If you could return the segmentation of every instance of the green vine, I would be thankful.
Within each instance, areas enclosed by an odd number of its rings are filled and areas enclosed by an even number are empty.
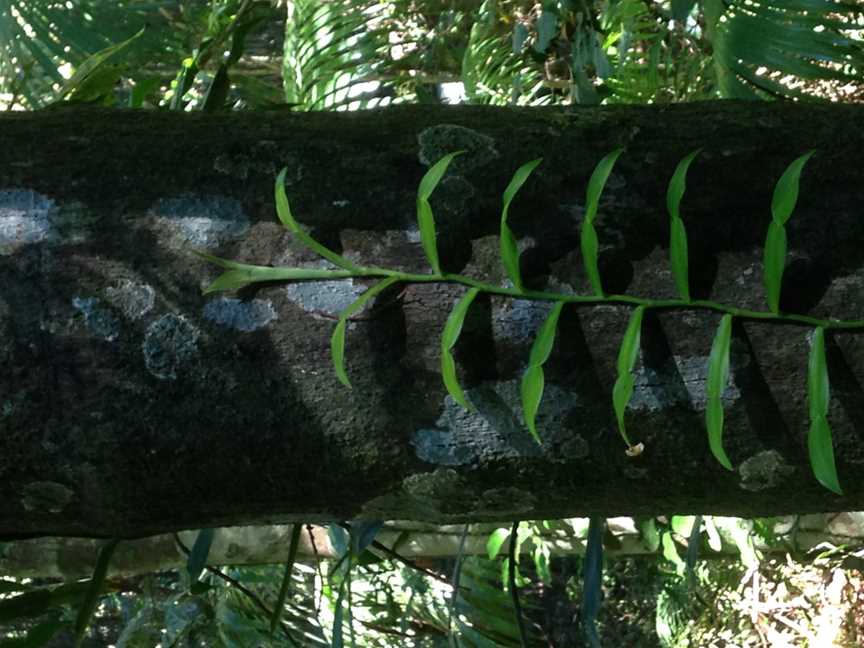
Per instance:
[[[670,261],[679,299],[653,300],[627,295],[605,294],[598,266],[598,239],[594,224],[602,191],[623,147],[606,155],[597,165],[588,182],[580,242],[584,267],[594,294],[587,296],[525,289],[521,279],[517,242],[507,223],[510,203],[543,159],[535,159],[518,168],[504,192],[500,226],[500,257],[512,287],[495,286],[463,275],[443,272],[439,263],[434,215],[429,199],[459,151],[444,156],[426,172],[417,190],[417,215],[422,247],[433,272],[429,274],[410,273],[371,266],[358,266],[314,240],[294,219],[285,191],[285,168],[277,177],[274,189],[277,211],[280,222],[314,252],[340,269],[330,270],[249,265],[198,252],[199,256],[226,270],[204,292],[236,290],[254,283],[375,277],[382,278],[342,311],[331,339],[331,353],[336,375],[343,384],[350,387],[344,359],[345,335],[348,318],[385,289],[397,283],[456,283],[469,288],[449,315],[441,337],[441,370],[445,387],[454,400],[467,409],[473,409],[458,381],[453,350],[472,302],[481,293],[522,299],[554,301],[553,308],[537,332],[520,386],[524,421],[534,440],[541,442],[535,421],[544,390],[543,366],[551,354],[560,314],[566,304],[618,304],[634,306],[619,352],[612,401],[620,434],[631,457],[640,455],[644,445],[632,443],[625,427],[625,412],[634,388],[633,370],[639,353],[642,318],[646,310],[697,309],[716,311],[722,315],[708,358],[706,425],[710,450],[721,465],[730,470],[734,469],[723,447],[723,409],[721,397],[728,378],[732,322],[734,318],[796,323],[815,327],[808,365],[808,400],[811,425],[808,434],[808,451],[814,475],[823,486],[842,495],[834,459],[832,436],[827,417],[830,398],[824,343],[825,329],[864,329],[864,320],[827,320],[779,311],[779,300],[786,255],[786,225],[797,203],[800,175],[813,150],[791,162],[776,184],[771,205],[772,214],[763,251],[763,276],[769,311],[743,309],[708,300],[691,300],[689,285],[687,233],[679,209],[686,187],[686,173],[702,149],[697,149],[681,160],[669,182],[666,203],[670,218]]]

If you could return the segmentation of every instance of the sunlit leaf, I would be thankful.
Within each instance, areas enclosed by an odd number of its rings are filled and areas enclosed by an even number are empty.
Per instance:
[[[808,401],[811,423],[808,435],[808,448],[811,467],[816,478],[824,487],[842,496],[834,458],[832,434],[827,419],[830,394],[824,343],[824,328],[817,327],[814,334],[808,364]]]
[[[429,202],[429,198],[446,172],[449,165],[456,156],[465,152],[458,151],[444,156],[429,169],[421,180],[418,188],[417,199],[417,216],[422,246],[429,262],[435,274],[441,274],[441,270],[438,256],[434,216]]]
[[[605,525],[605,519],[597,517],[590,517],[586,551],[583,566],[583,589],[582,620],[587,642],[591,648],[600,648],[601,645],[597,629],[597,621],[603,598],[602,580],[603,562],[603,536]]]
[[[626,408],[632,396],[635,381],[633,375],[629,374],[618,375],[613,390],[613,405],[619,429],[623,434],[626,433],[625,418]]]
[[[530,351],[529,362],[530,365],[542,365],[549,359],[554,342],[559,318],[564,306],[564,302],[555,302],[555,303],[540,328]]]
[[[593,225],[590,221],[583,221],[581,232],[581,249],[584,267],[593,291],[596,296],[603,296],[602,284],[599,272],[598,261],[598,241],[596,231]]]
[[[625,149],[622,147],[613,151],[604,157],[596,166],[589,180],[586,197],[585,214],[584,219],[592,223],[597,212],[600,196],[607,181],[613,167],[618,158]]]
[[[674,278],[679,295],[683,300],[690,301],[689,280],[688,251],[688,241],[685,227],[682,220],[678,218],[673,218],[670,223],[670,259]]]
[[[530,433],[537,443],[542,443],[536,429],[536,416],[542,396],[545,385],[545,376],[541,365],[531,365],[526,370],[523,375],[521,383],[521,396],[524,419]]]
[[[800,176],[804,166],[815,151],[810,151],[793,161],[784,172],[775,187],[772,200],[772,218],[779,225],[785,225],[794,210],[798,197]]]
[[[839,495],[843,494],[839,482],[833,452],[831,429],[825,417],[821,416],[812,420],[808,435],[808,448],[811,466],[815,477],[826,488]]]
[[[722,317],[714,338],[709,356],[707,386],[706,422],[710,448],[716,459],[728,470],[733,470],[732,465],[723,447],[722,439],[724,416],[723,407],[721,398],[727,382],[729,373],[729,355],[730,349],[732,317],[729,313]]]
[[[769,226],[765,244],[763,260],[764,270],[764,281],[767,299],[770,310],[775,313],[779,313],[779,304],[783,273],[785,265],[786,247],[786,235],[784,227],[772,221]]]
[[[633,311],[619,349],[617,364],[617,370],[619,375],[627,374],[631,372],[638,357],[640,347],[641,329],[642,320],[645,310],[645,306],[639,306]]]
[[[564,305],[564,302],[556,302],[539,330],[531,349],[528,366],[523,375],[521,386],[521,395],[524,419],[529,431],[536,441],[540,444],[540,439],[536,429],[536,416],[542,397],[545,381],[542,366],[548,359],[553,346],[559,317]]]
[[[686,188],[686,175],[690,165],[701,150],[697,149],[685,157],[678,165],[670,181],[667,192],[667,206],[670,216],[670,259],[674,277],[679,294],[682,299],[690,301],[688,267],[688,248],[686,230],[680,216],[680,203]]]
[[[689,154],[682,159],[677,166],[669,183],[667,191],[667,208],[671,218],[680,219],[680,203],[686,188],[686,175],[691,164],[697,155],[701,152],[702,148],[699,148]]]
[[[625,418],[625,411],[633,392],[635,380],[632,371],[639,353],[641,333],[641,327],[645,306],[638,306],[632,314],[620,346],[617,362],[617,370],[618,374],[613,389],[613,405],[620,433],[629,446],[632,446],[626,433]]]
[[[82,645],[88,626],[101,596],[106,577],[109,564],[114,551],[119,543],[118,539],[113,539],[104,544],[99,552],[93,574],[86,593],[78,612],[75,623],[74,641],[76,648]]]
[[[351,304],[342,311],[331,338],[331,355],[337,376],[344,385],[350,388],[351,385],[344,367],[344,356],[345,336],[348,318],[361,309],[369,301],[381,292],[399,281],[399,277],[388,277],[368,289],[363,293]]]
[[[479,292],[478,288],[470,288],[453,309],[449,316],[442,333],[441,344],[442,377],[448,392],[455,401],[467,409],[472,409],[467,400],[457,378],[455,362],[451,352],[459,338],[469,307]]]
[[[515,287],[521,291],[522,285],[519,267],[519,254],[515,239],[507,223],[509,207],[516,194],[526,181],[535,168],[541,163],[542,158],[538,158],[523,165],[515,172],[503,195],[503,205],[501,217],[500,238],[500,251],[503,263],[508,276]]]
[[[107,94],[112,93],[115,85],[125,70],[123,66],[116,64],[116,57],[127,49],[144,34],[146,28],[142,29],[125,41],[115,44],[93,54],[79,65],[74,74],[66,81],[57,96],[83,102],[93,101]]]
[[[307,247],[332,263],[349,271],[358,271],[359,267],[316,241],[297,223],[292,214],[285,190],[285,179],[288,168],[283,168],[275,181],[275,198],[278,217],[284,226],[302,241]]]
[[[505,528],[497,528],[488,538],[486,547],[488,556],[490,560],[494,560],[497,556],[510,534],[510,530]]]
[[[830,398],[830,391],[825,351],[824,332],[824,327],[817,327],[814,332],[808,363],[808,398],[809,412],[811,419],[821,417],[827,417]]]

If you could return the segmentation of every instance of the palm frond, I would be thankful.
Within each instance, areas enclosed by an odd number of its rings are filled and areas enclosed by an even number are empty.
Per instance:
[[[542,70],[539,66],[528,63],[520,56],[521,44],[510,32],[510,28],[503,20],[505,15],[501,14],[496,0],[484,0],[477,12],[462,58],[461,73],[466,95],[470,103],[497,105],[515,104],[520,105],[542,105],[552,102],[552,96],[544,90]],[[521,26],[517,23],[512,29],[518,30]]]
[[[64,82],[63,66],[69,64],[74,68],[92,54],[116,43],[126,41],[146,25],[152,26],[135,45],[136,50],[150,58],[157,52],[171,51],[170,43],[179,41],[179,36],[166,27],[166,17],[159,11],[173,8],[177,3],[170,0],[154,0],[150,2],[95,0],[70,0],[64,3],[47,0],[0,0],[0,91],[17,94],[31,107],[40,107],[52,98],[54,88]]]
[[[290,2],[283,53],[283,78],[286,102],[296,104],[302,109],[313,110],[370,107],[382,102],[382,84],[378,81],[388,56],[390,32],[386,27],[389,9],[387,5],[373,0],[336,0],[324,3],[313,0],[295,0]]]
[[[859,83],[864,69],[864,43],[856,37],[864,26],[860,21],[864,11],[863,6],[831,0],[724,0],[705,0],[703,4],[709,37],[713,46],[713,63],[720,97],[761,98],[776,96],[808,97],[815,94],[807,88],[822,82]]]

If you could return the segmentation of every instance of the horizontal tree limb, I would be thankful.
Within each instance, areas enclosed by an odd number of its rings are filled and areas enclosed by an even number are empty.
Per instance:
[[[293,216],[316,239],[354,264],[417,273],[430,273],[416,223],[416,191],[422,175],[446,153],[461,150],[431,197],[442,271],[506,287],[498,240],[503,192],[515,170],[530,159],[544,158],[510,205],[508,221],[521,251],[519,270],[527,290],[591,295],[579,246],[587,180],[601,157],[624,146],[601,196],[595,224],[604,292],[654,300],[678,298],[670,266],[666,185],[680,159],[697,148],[680,211],[688,238],[692,298],[767,313],[762,277],[762,256],[774,185],[791,160],[816,149],[803,171],[797,205],[786,227],[788,249],[779,309],[823,320],[862,318],[864,176],[860,106],[713,102],[687,105],[552,109],[419,106],[347,114],[230,113],[217,115],[66,109],[0,115],[0,494],[0,537],[43,534],[136,537],[185,528],[358,518],[426,520],[441,523],[555,517],[708,513],[745,516],[864,508],[864,347],[860,329],[826,332],[830,399],[828,416],[843,497],[832,494],[813,478],[808,459],[807,367],[812,325],[737,317],[733,320],[723,442],[734,471],[723,469],[710,453],[705,428],[707,359],[721,313],[709,308],[647,308],[625,424],[642,455],[626,456],[611,404],[618,349],[633,307],[624,300],[564,307],[545,371],[545,389],[537,416],[538,446],[524,428],[519,387],[535,334],[552,304],[480,293],[471,306],[453,352],[459,381],[475,411],[465,411],[447,395],[440,373],[440,335],[450,311],[466,289],[457,283],[411,282],[391,286],[346,323],[345,363],[352,390],[339,384],[330,359],[330,337],[342,309],[374,283],[367,279],[250,286],[236,294],[202,295],[220,270],[191,252],[197,250],[250,264],[319,268],[328,266],[276,221],[273,180],[283,167]]]

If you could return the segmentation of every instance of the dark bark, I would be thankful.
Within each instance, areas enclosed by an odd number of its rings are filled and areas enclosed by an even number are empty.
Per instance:
[[[610,405],[617,350],[632,307],[621,305],[565,307],[547,370],[538,448],[522,428],[518,386],[534,334],[549,305],[482,295],[472,307],[456,350],[461,382],[481,414],[467,415],[446,396],[439,372],[439,333],[462,287],[448,284],[404,284],[384,293],[350,325],[345,349],[353,390],[340,386],[331,367],[329,341],[339,309],[369,282],[258,286],[240,292],[241,303],[200,293],[218,271],[191,254],[192,247],[259,265],[315,265],[319,260],[276,223],[272,179],[283,166],[295,215],[317,239],[363,264],[423,273],[428,270],[414,228],[416,187],[428,164],[454,149],[465,149],[433,197],[444,269],[492,282],[503,281],[497,238],[502,192],[515,168],[536,156],[545,159],[511,207],[510,225],[523,243],[522,270],[528,287],[588,294],[578,249],[586,180],[599,159],[617,146],[626,146],[604,193],[597,222],[605,290],[652,298],[675,297],[668,257],[665,187],[678,160],[698,146],[704,149],[691,168],[682,213],[690,238],[693,297],[764,311],[761,257],[773,185],[789,162],[810,148],[818,151],[805,168],[798,207],[787,227],[790,246],[781,308],[789,312],[852,320],[862,314],[864,107],[830,105],[706,103],[689,105],[587,109],[492,109],[476,107],[409,107],[353,114],[183,114],[63,110],[0,116],[0,529],[0,535],[55,534],[129,537],[204,526],[367,517],[455,521],[676,512],[750,515],[854,509],[864,507],[864,339],[859,331],[829,332],[827,345],[832,394],[830,417],[844,497],[835,496],[815,482],[806,458],[808,326],[736,320],[732,350],[733,387],[727,391],[726,448],[737,470],[728,473],[710,455],[704,430],[704,371],[719,313],[700,309],[648,311],[627,428],[646,448],[638,459],[625,456]]]

